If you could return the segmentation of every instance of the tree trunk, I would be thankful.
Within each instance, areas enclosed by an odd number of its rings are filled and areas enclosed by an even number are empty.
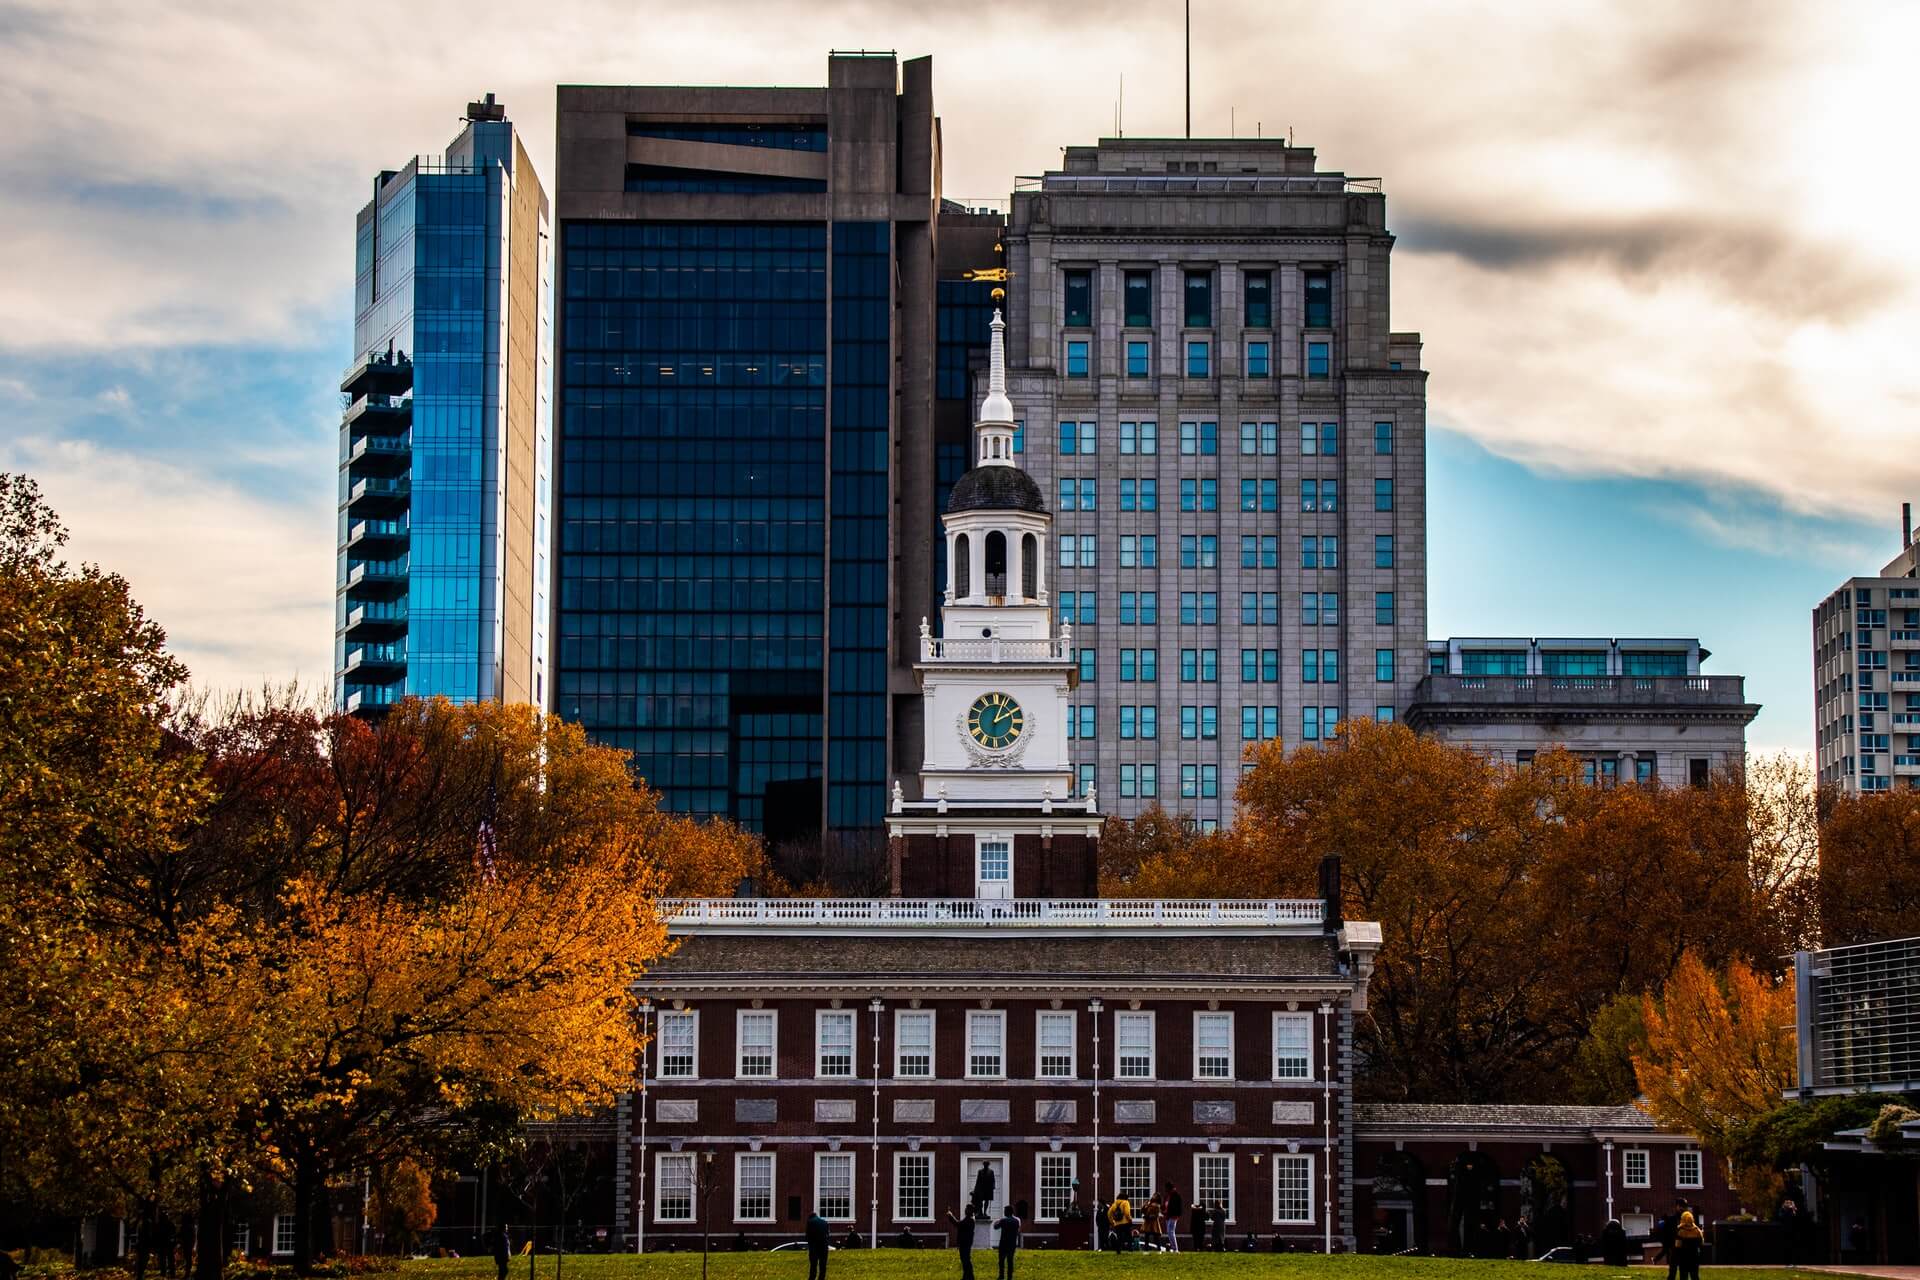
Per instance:
[[[155,1232],[156,1217],[152,1201],[143,1199],[138,1204],[138,1221],[133,1273],[135,1280],[145,1280],[151,1242]]]
[[[179,1228],[180,1243],[184,1254],[181,1260],[180,1274],[190,1280],[194,1276],[198,1223],[196,1214],[188,1213]]]
[[[294,1215],[295,1229],[293,1265],[297,1274],[304,1276],[313,1275],[314,1247],[314,1209],[320,1176],[316,1163],[309,1157],[297,1157],[294,1163]]]
[[[200,1182],[198,1210],[196,1216],[196,1231],[197,1239],[195,1280],[221,1280],[226,1250],[225,1189],[214,1182],[210,1175],[203,1173]]]

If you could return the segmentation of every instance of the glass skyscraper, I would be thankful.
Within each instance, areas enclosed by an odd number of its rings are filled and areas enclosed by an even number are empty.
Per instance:
[[[374,716],[404,696],[446,696],[460,702],[491,698],[545,705],[549,564],[545,545],[552,434],[549,391],[551,253],[546,195],[504,110],[489,97],[468,107],[468,123],[442,157],[417,157],[400,170],[383,172],[357,220],[354,360],[342,381],[334,694],[338,707]]]
[[[730,816],[777,841],[880,828],[890,775],[917,772],[918,721],[905,736],[897,721],[920,702],[910,672],[933,566],[934,269],[938,160],[929,60],[897,64],[892,56],[834,55],[826,89],[561,86],[558,139],[557,573],[554,642],[555,710],[634,755],[634,768],[677,811]]]

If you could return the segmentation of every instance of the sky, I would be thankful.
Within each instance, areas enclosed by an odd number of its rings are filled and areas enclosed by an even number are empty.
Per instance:
[[[1810,608],[1846,576],[1874,572],[1899,549],[1899,503],[1915,494],[1920,329],[1920,169],[1910,163],[1920,5],[1893,3],[1427,3],[1310,5],[1291,0],[1192,0],[1194,133],[1289,133],[1327,168],[1382,179],[1395,235],[1393,328],[1422,332],[1429,379],[1431,635],[1696,635],[1765,708],[1749,733],[1753,750],[1808,750],[1811,737]],[[205,687],[328,681],[339,374],[350,358],[353,220],[378,170],[445,147],[469,98],[497,92],[550,186],[555,83],[820,84],[832,47],[933,55],[948,196],[989,200],[1111,129],[1123,77],[1126,132],[1169,136],[1182,130],[1181,8],[1167,1],[1031,0],[1016,5],[712,0],[697,5],[584,2],[264,5],[228,0],[0,0],[0,467],[33,474],[73,531],[73,553],[122,571]]]

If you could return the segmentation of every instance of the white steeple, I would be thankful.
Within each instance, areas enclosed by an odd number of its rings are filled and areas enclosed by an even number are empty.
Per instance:
[[[977,442],[976,466],[1013,466],[1013,436],[1015,428],[1012,405],[1006,391],[1004,337],[1005,321],[997,308],[991,323],[991,334],[988,390],[981,404],[976,424]]]

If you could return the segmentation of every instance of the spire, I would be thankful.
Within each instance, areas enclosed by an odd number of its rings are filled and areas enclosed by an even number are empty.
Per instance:
[[[980,406],[976,424],[976,444],[975,467],[1013,467],[1013,438],[1015,427],[1012,405],[1006,391],[1004,341],[1005,321],[997,308],[992,319],[988,390]]]
[[[988,391],[979,409],[978,424],[1012,424],[1013,410],[1006,392],[1004,333],[1006,325],[1000,311],[996,309],[991,324],[991,335]]]

